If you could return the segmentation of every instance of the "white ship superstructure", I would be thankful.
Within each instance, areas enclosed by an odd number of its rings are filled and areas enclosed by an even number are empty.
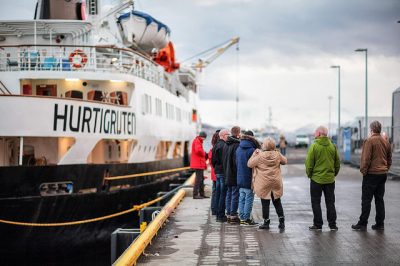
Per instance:
[[[163,24],[155,20],[149,22],[149,18],[131,11],[129,3],[101,15],[90,9],[87,20],[62,20],[40,19],[21,21],[0,21],[0,136],[0,166],[37,165],[103,164],[112,163],[136,163],[181,158],[188,152],[189,142],[195,135],[197,126],[196,93],[195,73],[189,69],[185,69],[167,72],[165,67],[157,63],[151,53],[142,52],[140,48],[134,49],[133,29],[128,25],[141,25],[143,32],[150,32],[150,28],[158,34],[153,36],[158,50],[168,42],[169,29]],[[141,40],[151,37],[145,35]],[[149,50],[148,42],[144,47]]]

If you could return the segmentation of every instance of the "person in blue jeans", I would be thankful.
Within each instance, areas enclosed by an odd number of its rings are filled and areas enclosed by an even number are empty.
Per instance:
[[[225,207],[226,209],[225,203],[226,193],[225,178],[223,166],[223,161],[222,156],[223,148],[227,139],[229,135],[229,131],[226,129],[224,129],[219,132],[219,139],[213,147],[212,150],[212,156],[211,161],[216,177],[216,186],[215,201],[217,208],[216,218],[217,222],[226,222],[227,218],[225,214]]]
[[[223,165],[225,176],[225,183],[227,187],[226,201],[226,205],[227,219],[228,223],[240,223],[240,220],[238,216],[239,190],[237,186],[237,180],[236,157],[236,151],[239,146],[240,140],[240,127],[234,126],[231,130],[231,135],[226,142],[225,146],[223,148],[223,155],[222,153],[223,161]]]
[[[209,152],[208,153],[208,157],[209,163],[211,167],[210,172],[211,172],[212,186],[211,206],[212,215],[217,215],[218,205],[217,207],[216,196],[216,185],[217,181],[214,169],[212,165],[212,147]],[[213,135],[211,142],[212,146],[213,147],[217,142],[219,139],[219,134],[220,130],[217,130]]]
[[[247,131],[242,135],[238,149],[236,151],[237,180],[237,184],[239,188],[239,216],[241,225],[256,225],[256,224],[251,217],[251,213],[253,205],[254,198],[254,194],[251,188],[252,176],[252,169],[247,166],[247,163],[256,148],[260,148],[259,142],[255,139],[252,131]]]

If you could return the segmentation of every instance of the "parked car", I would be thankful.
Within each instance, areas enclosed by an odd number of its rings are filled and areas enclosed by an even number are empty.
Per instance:
[[[310,144],[310,138],[306,135],[297,135],[296,137],[295,144],[295,148],[305,147],[307,148]]]

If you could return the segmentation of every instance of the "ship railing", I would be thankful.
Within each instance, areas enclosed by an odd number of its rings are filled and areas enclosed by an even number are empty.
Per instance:
[[[71,72],[92,72],[111,73],[130,74],[139,77],[163,87],[173,86],[169,82],[168,76],[160,65],[156,64],[146,57],[132,50],[127,49],[103,46],[87,46],[65,45],[25,45],[23,46],[0,46],[0,72],[25,71],[46,71]]]

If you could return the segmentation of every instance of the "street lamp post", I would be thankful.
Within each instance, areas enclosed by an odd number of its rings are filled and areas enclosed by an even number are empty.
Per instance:
[[[360,48],[355,50],[357,52],[365,52],[365,124],[364,139],[366,139],[368,135],[368,49],[366,48]]]
[[[333,98],[334,97],[330,96],[328,97],[329,103],[329,119],[328,128],[329,126],[328,132],[329,137],[331,133],[331,102]]]
[[[332,65],[331,68],[335,68],[338,69],[338,123],[337,136],[337,140],[338,146],[340,142],[339,141],[340,132],[341,124],[341,76],[340,65]]]

